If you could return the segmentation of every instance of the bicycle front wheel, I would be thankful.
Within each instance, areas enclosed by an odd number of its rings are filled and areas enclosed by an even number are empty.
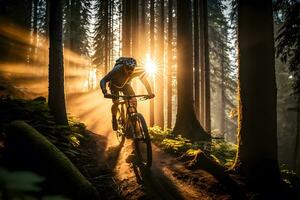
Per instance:
[[[124,129],[125,131],[124,125],[125,127],[123,120],[123,119],[120,115],[117,121],[118,125],[118,128],[116,132],[115,131],[117,138],[117,139],[119,143],[119,145],[123,145],[123,144],[125,140],[125,135],[124,131],[125,133]]]
[[[134,145],[139,164],[144,167],[149,168],[151,167],[152,163],[152,150],[150,137],[149,135],[147,126],[144,118],[140,113],[136,113],[133,117],[132,122],[134,132],[133,135]]]

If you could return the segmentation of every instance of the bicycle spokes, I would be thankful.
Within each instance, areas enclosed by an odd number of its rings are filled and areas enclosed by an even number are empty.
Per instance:
[[[150,167],[152,162],[152,154],[150,137],[149,136],[147,127],[143,117],[139,114],[138,113],[136,119],[134,122],[134,140],[136,152],[139,159],[140,164],[145,167]]]
[[[124,125],[123,121],[120,116],[118,120],[117,119],[118,127],[118,131],[117,129],[116,134],[118,141],[120,144],[124,142],[125,138],[124,127]]]

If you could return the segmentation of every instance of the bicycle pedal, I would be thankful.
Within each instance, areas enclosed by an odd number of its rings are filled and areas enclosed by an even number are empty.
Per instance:
[[[132,154],[130,155],[125,159],[126,163],[134,163],[136,160],[136,156]]]
[[[144,142],[145,141],[144,138],[136,137],[135,139],[139,141],[143,141]]]

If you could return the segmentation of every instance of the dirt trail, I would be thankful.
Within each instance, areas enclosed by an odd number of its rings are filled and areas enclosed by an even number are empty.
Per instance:
[[[121,195],[125,199],[181,199],[230,199],[228,195],[224,194],[220,194],[216,197],[213,190],[219,190],[219,185],[215,179],[209,174],[200,170],[193,172],[186,170],[183,165],[174,158],[163,152],[154,145],[152,150],[153,154],[153,163],[151,169],[147,171],[137,169],[132,163],[127,163],[126,159],[132,151],[131,140],[126,140],[122,147],[119,146],[115,134],[111,130],[111,118],[110,109],[111,101],[105,100],[100,94],[98,90],[93,92],[77,95],[68,96],[68,111],[77,117],[86,124],[88,129],[95,133],[103,135],[107,138],[106,156],[107,162],[114,172],[115,179],[118,183]],[[143,179],[140,184],[135,174],[139,174]],[[139,170],[140,174],[135,171]]]

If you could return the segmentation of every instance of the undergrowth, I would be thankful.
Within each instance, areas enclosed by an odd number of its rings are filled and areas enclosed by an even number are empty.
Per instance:
[[[183,154],[187,154],[194,155],[198,153],[199,149],[206,153],[206,154],[211,156],[215,161],[222,165],[226,167],[230,167],[233,163],[236,155],[237,147],[236,145],[225,141],[220,139],[212,139],[212,142],[201,142],[203,141],[194,142],[188,139],[184,138],[180,135],[173,134],[171,128],[164,131],[158,126],[154,126],[149,128],[149,132],[151,136],[152,141],[156,144],[162,149],[167,152],[179,156]]]
[[[34,100],[14,99],[5,99],[0,101],[0,116],[2,116],[0,119],[0,132],[3,133],[5,132],[5,128],[14,120],[20,120],[24,121],[29,124],[45,136],[54,144],[68,156],[75,157],[79,153],[79,149],[77,148],[83,140],[88,139],[83,135],[85,131],[85,125],[77,120],[73,117],[69,117],[68,120],[69,126],[57,125],[49,109],[45,98],[41,97]]]
[[[0,154],[5,147],[3,141],[5,138],[6,129],[13,120],[20,120],[24,121],[33,127],[42,134],[68,157],[74,162],[85,156],[85,152],[80,147],[81,143],[87,140],[89,136],[85,133],[86,126],[73,117],[69,117],[68,120],[69,126],[57,125],[49,109],[45,97],[40,97],[34,100],[16,99],[5,98],[7,99],[0,99],[0,150]],[[1,153],[0,158],[0,199],[8,199],[15,200],[19,199],[44,200],[64,200],[68,198],[60,196],[44,196],[37,198],[33,193],[41,191],[40,184],[44,181],[44,177],[41,177],[33,172],[27,171],[7,171],[5,168],[5,164]]]

